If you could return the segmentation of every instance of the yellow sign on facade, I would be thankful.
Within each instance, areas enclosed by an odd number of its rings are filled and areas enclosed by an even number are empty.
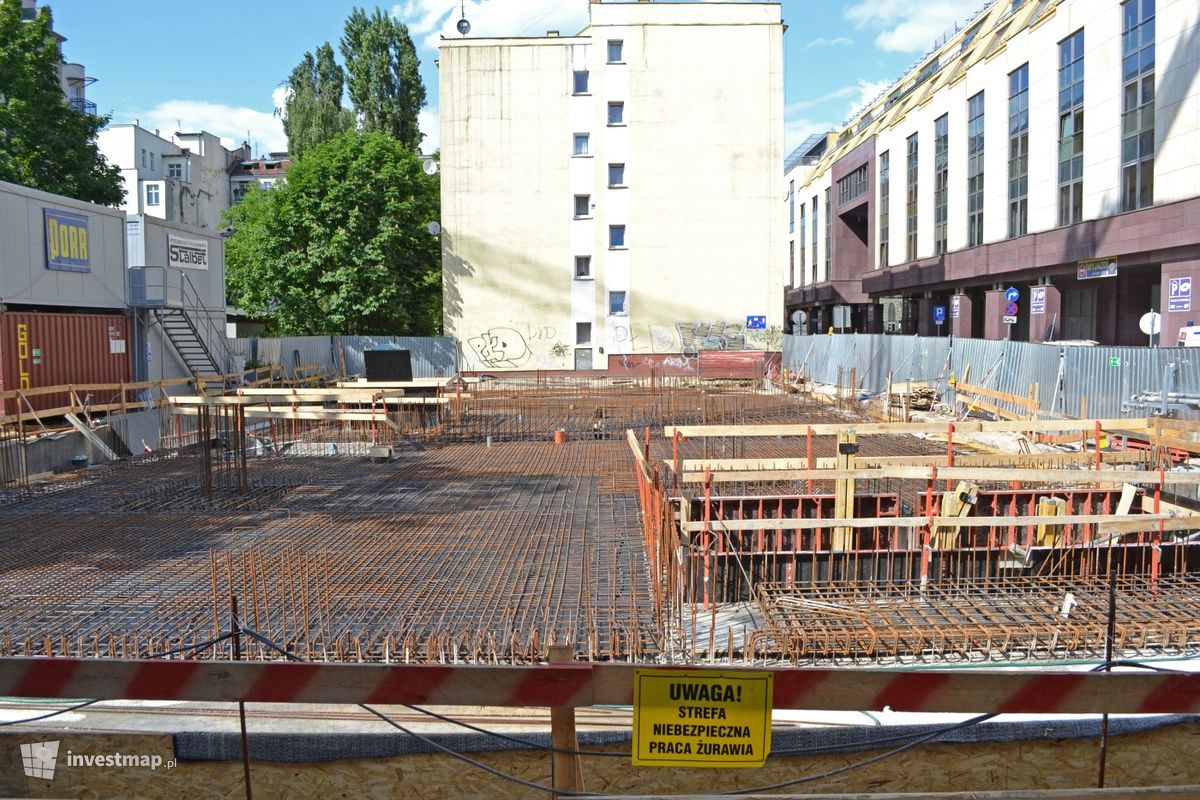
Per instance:
[[[632,764],[636,766],[679,766],[741,768],[762,766],[770,750],[773,674],[756,672],[698,673],[683,670],[635,669]]]

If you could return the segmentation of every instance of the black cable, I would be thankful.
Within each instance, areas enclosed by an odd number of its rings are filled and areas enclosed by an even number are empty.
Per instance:
[[[25,719],[0,722],[0,726],[7,726],[33,722],[49,718],[73,711],[100,702],[99,700],[88,700],[73,706],[34,717]]]
[[[575,750],[545,745],[490,730],[443,715],[433,711],[409,704],[399,704],[404,707],[421,714],[489,736],[549,752],[578,756],[589,756],[627,758],[631,757],[631,753],[584,750]]]
[[[202,642],[169,650],[161,653],[153,652],[143,657],[145,659],[161,658],[190,651],[205,649],[222,641],[232,638],[236,634],[229,632],[212,639]]]
[[[718,794],[722,796],[752,794],[766,792],[825,779],[879,762],[932,740],[948,732],[981,723],[999,715],[990,713],[969,719],[948,728],[938,730],[881,754],[831,770],[780,783],[727,791]]]
[[[410,730],[391,719],[384,714],[364,704],[358,704],[358,706],[409,736],[419,740],[454,758],[507,781],[550,794],[569,797],[617,797],[628,796],[593,792],[558,789],[522,779],[508,774],[453,750],[425,736]]]

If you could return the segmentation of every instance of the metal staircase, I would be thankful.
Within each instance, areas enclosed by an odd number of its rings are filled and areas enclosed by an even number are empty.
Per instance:
[[[131,305],[150,310],[188,370],[195,376],[223,374],[231,362],[230,353],[225,343],[225,332],[213,322],[212,313],[206,309],[198,292],[182,269],[162,267],[137,267],[130,270],[131,290]]]

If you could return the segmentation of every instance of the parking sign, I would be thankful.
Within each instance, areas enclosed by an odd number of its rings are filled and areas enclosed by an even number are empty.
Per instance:
[[[933,320],[936,325],[944,324],[946,319],[946,306],[933,306]]]
[[[1169,282],[1168,312],[1186,312],[1191,311],[1191,301],[1192,279],[1189,275],[1185,277],[1171,278]]]

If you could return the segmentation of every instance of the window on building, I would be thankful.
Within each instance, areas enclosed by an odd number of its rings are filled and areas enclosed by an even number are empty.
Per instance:
[[[1019,8],[1026,0],[1012,0],[1010,12],[1014,12],[1019,9]]]
[[[812,217],[811,234],[812,275],[814,284],[818,282],[818,243],[819,219],[818,196],[814,195],[811,200]]]
[[[608,125],[624,125],[624,102],[608,102]]]
[[[1153,178],[1155,149],[1155,0],[1127,0],[1123,5],[1122,63],[1121,174],[1122,211],[1128,211],[1153,205]]]
[[[789,220],[789,233],[794,233],[795,229],[795,213],[796,209],[795,204],[795,192],[794,181],[789,181],[788,194],[789,212],[788,216]]]
[[[151,152],[149,154],[149,168],[154,171],[155,168],[155,153]]]
[[[832,252],[831,241],[832,218],[831,207],[831,188],[825,188],[825,204],[824,208],[825,214],[824,251],[824,276],[827,281],[831,278],[831,256]]]
[[[877,267],[884,268],[888,266],[889,252],[890,218],[890,151],[885,151],[879,157],[879,257]]]
[[[625,315],[628,313],[626,291],[610,291],[608,295],[609,299],[609,315]]]
[[[1014,237],[1025,235],[1028,231],[1028,156],[1029,152],[1028,89],[1028,63],[1009,74],[1009,135],[1008,190],[1009,212],[1008,235]]]
[[[976,246],[983,243],[984,194],[984,93],[980,92],[968,100],[967,165],[968,246]]]
[[[146,204],[149,206],[156,206],[160,205],[160,190],[158,184],[148,184],[146,187]]]
[[[590,195],[574,195],[574,218],[584,218],[590,216]]]
[[[789,243],[788,276],[788,286],[796,286],[795,259],[796,242],[793,238]]]
[[[180,162],[170,162],[167,166],[168,177],[174,179],[182,179],[183,175],[183,164]]]
[[[799,248],[800,262],[799,269],[802,283],[808,283],[806,269],[806,208],[805,204],[801,204],[799,214]]]
[[[621,187],[625,186],[625,164],[621,163],[610,163],[608,166],[608,183],[609,187]]]
[[[626,227],[623,225],[609,225],[609,248],[622,248],[626,246],[625,241]]]
[[[148,163],[148,154],[146,149],[142,147],[141,152],[141,167],[147,167]]]
[[[948,115],[943,115],[935,121],[935,138],[934,167],[935,173],[934,196],[934,254],[939,255],[947,252],[948,188]]]
[[[588,345],[592,343],[592,324],[589,322],[576,322],[576,345]]]
[[[1059,71],[1059,140],[1058,173],[1059,198],[1058,203],[1058,222],[1060,226],[1077,223],[1082,220],[1084,120],[1084,31],[1081,29],[1059,43],[1060,66]]]
[[[589,72],[585,70],[573,71],[573,94],[580,95],[588,93],[589,79]]]
[[[623,63],[623,40],[607,40],[607,63]]]
[[[576,278],[591,278],[591,256],[575,256],[574,263],[574,274]]]
[[[917,182],[918,148],[918,134],[914,133],[906,141],[907,149],[906,170],[906,261],[914,261],[917,257],[917,235],[918,231],[917,214],[918,187]]]
[[[868,165],[864,164],[838,181],[838,202],[839,206],[846,204],[866,194],[869,188],[868,175]]]
[[[589,154],[589,135],[586,133],[575,133],[573,141],[573,154],[576,156],[584,156]]]

